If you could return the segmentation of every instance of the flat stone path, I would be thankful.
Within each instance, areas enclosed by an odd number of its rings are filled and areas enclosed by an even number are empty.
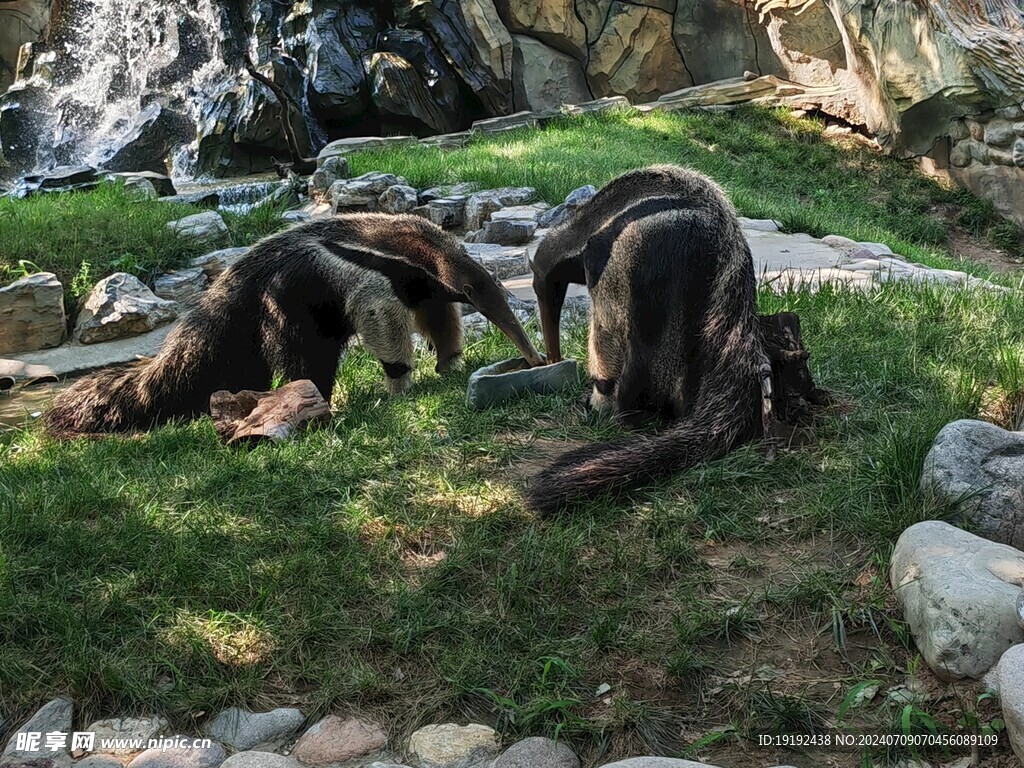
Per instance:
[[[818,239],[806,234],[786,234],[776,231],[777,225],[769,220],[741,219],[751,248],[755,267],[760,283],[771,283],[780,292],[805,286],[814,289],[825,283],[844,284],[868,290],[892,279],[974,286],[998,290],[1006,289],[957,271],[935,269],[910,263],[890,251],[883,244],[861,243],[838,237]],[[9,375],[19,379],[51,374],[59,376],[75,375],[156,354],[165,337],[173,327],[173,323],[141,336],[93,345],[67,344],[56,349],[20,354],[9,359],[0,358],[0,376]],[[525,274],[504,280],[503,284],[518,298],[535,302],[531,275]],[[587,296],[585,286],[571,285],[568,297]],[[539,239],[525,246],[529,259],[534,255]]]

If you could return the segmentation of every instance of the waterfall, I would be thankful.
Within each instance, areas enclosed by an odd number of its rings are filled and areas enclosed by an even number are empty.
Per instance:
[[[87,0],[76,29],[71,31],[61,58],[75,65],[54,87],[53,100],[56,118],[54,144],[59,162],[102,165],[145,106],[155,101],[184,115],[195,123],[201,103],[227,72],[220,51],[221,27],[219,13],[210,0]]]

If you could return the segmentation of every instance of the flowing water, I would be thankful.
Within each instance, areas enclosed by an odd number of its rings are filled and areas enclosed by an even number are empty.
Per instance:
[[[157,98],[196,122],[202,105],[225,79],[226,69],[220,50],[221,27],[219,14],[211,0],[87,0],[76,29],[71,35],[61,59],[79,64],[79,71],[70,73],[55,89],[56,124],[54,146],[61,149],[61,161],[101,166],[111,155],[118,138],[131,129],[133,120],[150,101]],[[179,153],[181,174],[188,174],[188,150]]]

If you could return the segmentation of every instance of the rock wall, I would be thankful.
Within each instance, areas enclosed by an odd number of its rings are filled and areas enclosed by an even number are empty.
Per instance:
[[[165,112],[191,117],[197,134],[178,171],[223,177],[269,169],[273,160],[290,156],[280,118],[284,109],[303,154],[314,154],[330,141],[350,136],[401,134],[423,136],[463,130],[476,120],[617,95],[639,104],[692,86],[754,73],[772,75],[814,91],[816,108],[867,128],[887,150],[907,155],[946,154],[952,140],[953,176],[977,190],[1011,199],[1000,210],[1020,210],[1021,152],[1009,135],[1024,97],[1024,8],[1013,0],[587,0],[212,0],[221,15],[193,13],[175,33],[183,41],[209,41],[189,48],[189,60],[164,62],[134,84],[137,114],[156,100]],[[66,101],[89,62],[52,61],[26,69],[16,97],[0,103],[0,143],[9,155],[25,155],[25,147],[47,133],[38,125],[58,119],[55,135],[53,162],[81,161],[67,141],[69,121],[89,119],[97,126],[139,133],[139,126],[101,119],[104,104],[73,110],[47,99],[45,77],[52,71]],[[10,77],[12,56],[21,42],[39,36],[53,0],[0,0],[0,77]],[[260,71],[284,90],[288,105],[246,74],[241,56],[251,50]],[[992,137],[964,136],[963,119],[991,127]],[[166,77],[179,70],[199,87],[173,89]],[[81,37],[90,26],[78,18],[66,34]],[[91,7],[115,7],[129,0],[96,0]],[[96,50],[81,39],[70,50]]]

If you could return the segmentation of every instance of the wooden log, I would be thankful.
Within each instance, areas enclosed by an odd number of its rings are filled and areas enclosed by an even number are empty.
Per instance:
[[[221,440],[230,445],[241,442],[256,443],[267,440],[282,441],[309,424],[326,422],[330,416],[330,407],[310,380],[299,380],[269,392],[257,392],[248,390],[232,393],[224,390],[213,393],[210,400],[210,412]]]

